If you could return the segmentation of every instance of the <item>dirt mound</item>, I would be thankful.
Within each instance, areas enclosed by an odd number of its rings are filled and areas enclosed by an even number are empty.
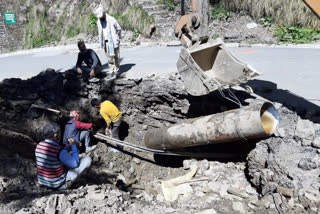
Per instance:
[[[1,152],[0,181],[0,209],[8,213],[83,213],[89,212],[102,213],[190,213],[191,209],[195,213],[256,213],[284,211],[290,213],[317,213],[319,205],[319,139],[320,127],[307,119],[309,114],[303,113],[276,103],[281,119],[280,128],[275,136],[265,139],[193,148],[187,151],[199,153],[203,152],[215,154],[230,153],[228,158],[195,159],[155,155],[125,149],[125,153],[115,153],[111,151],[111,145],[96,139],[97,149],[89,154],[93,160],[92,167],[67,191],[54,191],[38,186],[36,178],[36,170],[33,153],[36,143],[42,140],[41,129],[46,122],[55,121],[63,125],[67,118],[39,109],[29,109],[34,104],[54,108],[64,112],[74,109],[80,110],[83,122],[95,122],[95,132],[103,132],[103,124],[96,110],[90,107],[89,100],[96,96],[113,101],[124,113],[124,124],[120,129],[122,140],[142,146],[144,134],[150,129],[172,124],[187,118],[202,116],[236,108],[237,106],[222,98],[219,93],[214,92],[206,96],[194,97],[188,95],[177,75],[172,75],[167,78],[159,78],[155,76],[131,80],[119,77],[115,79],[97,78],[88,80],[68,71],[62,73],[48,69],[28,80],[9,79],[0,83],[1,126],[0,139],[12,139],[0,142]],[[196,169],[196,177],[207,177],[206,181],[190,182],[184,192],[173,202],[168,202],[164,197],[161,181],[184,175],[192,169]],[[236,95],[244,105],[255,101],[252,96],[246,92],[233,90]],[[276,92],[269,89],[269,95]]]

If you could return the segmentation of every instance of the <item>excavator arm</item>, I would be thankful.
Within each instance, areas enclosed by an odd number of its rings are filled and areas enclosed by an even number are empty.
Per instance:
[[[185,15],[184,6],[184,0],[181,0],[180,4],[181,6],[181,17],[176,26],[175,31],[175,35],[181,42],[184,47],[190,47],[198,42],[201,43],[208,41],[208,24],[209,20],[208,7],[208,0],[192,0],[192,13]],[[303,0],[306,5],[311,9],[318,18],[320,18],[320,0]]]
[[[307,6],[311,9],[316,16],[320,19],[320,0],[303,0]]]
[[[237,59],[220,40],[213,41],[208,38],[208,25],[209,19],[208,0],[192,0],[192,13],[185,15],[184,10],[184,0],[181,0],[181,17],[175,29],[175,34],[181,42],[184,47],[181,50],[177,64],[177,68],[183,82],[188,93],[194,96],[200,96],[205,95],[213,91],[228,88],[239,85],[248,81],[256,76],[261,75],[255,69]],[[320,0],[303,0],[319,18],[320,12]]]
[[[181,14],[182,16],[178,22],[175,29],[175,35],[182,43],[184,47],[189,47],[198,42],[201,43],[208,41],[208,31],[209,15],[208,4],[209,6],[208,0],[192,0],[192,13],[185,15],[184,6],[184,0],[181,0]]]

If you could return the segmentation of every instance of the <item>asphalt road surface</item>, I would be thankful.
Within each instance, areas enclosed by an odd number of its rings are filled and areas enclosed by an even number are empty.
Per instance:
[[[278,89],[286,90],[305,98],[320,106],[320,96],[318,92],[320,88],[319,79],[320,81],[320,72],[318,72],[320,67],[320,49],[303,48],[230,48],[231,52],[240,60],[245,63],[249,64],[263,74],[255,79],[274,83]],[[47,68],[64,71],[75,66],[78,50],[74,48],[68,49],[62,47],[35,53],[31,53],[4,57],[0,55],[0,81],[6,78],[17,78],[26,79],[36,75]],[[155,74],[159,76],[165,76],[176,71],[176,62],[178,58],[181,47],[147,47],[138,46],[131,48],[121,48],[121,70],[126,78],[136,78],[148,75]],[[104,71],[108,71],[106,56],[102,50],[92,46],[96,51],[104,67]]]

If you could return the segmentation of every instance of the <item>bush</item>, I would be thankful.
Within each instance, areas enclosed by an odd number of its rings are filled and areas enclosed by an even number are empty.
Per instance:
[[[134,31],[148,37],[152,26],[156,24],[153,17],[148,15],[149,14],[140,7],[129,7],[127,11],[122,15],[117,14],[113,15],[115,19],[117,19],[119,23],[124,29],[129,30],[134,32]]]
[[[232,16],[232,12],[226,9],[219,4],[215,4],[214,7],[211,12],[211,16],[213,20],[217,19],[221,20],[225,20]]]
[[[175,0],[162,0],[161,3],[165,5],[167,5],[165,6],[169,9],[167,10],[173,10],[177,4],[176,4]]]
[[[274,28],[275,32],[274,33],[275,37],[278,39],[279,43],[297,43],[295,44],[302,43],[308,43],[319,40],[320,38],[320,29],[315,27],[307,27],[309,28],[304,27],[300,27],[284,25],[281,25]]]

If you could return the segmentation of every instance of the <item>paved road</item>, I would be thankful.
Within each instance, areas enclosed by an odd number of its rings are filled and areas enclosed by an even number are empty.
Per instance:
[[[302,48],[303,49],[293,48],[230,48],[236,57],[242,61],[253,66],[258,71],[264,74],[256,79],[258,79],[272,82],[276,84],[278,89],[288,90],[307,99],[312,99],[313,103],[320,105],[320,96],[318,92],[320,89],[318,82],[320,79],[320,72],[318,72],[320,67],[320,49]],[[38,74],[41,71],[47,68],[60,69],[63,71],[74,66],[76,62],[77,54],[77,49],[65,49],[61,49],[49,50],[44,52],[4,57],[0,57],[0,65],[1,69],[0,76],[0,80],[13,77],[26,79]],[[165,76],[172,72],[176,71],[176,62],[178,58],[180,47],[138,47],[131,48],[121,48],[121,69],[124,71],[127,78],[133,78],[140,77],[154,73],[160,76]],[[106,64],[107,60],[102,50],[96,49],[99,56],[103,64]]]

